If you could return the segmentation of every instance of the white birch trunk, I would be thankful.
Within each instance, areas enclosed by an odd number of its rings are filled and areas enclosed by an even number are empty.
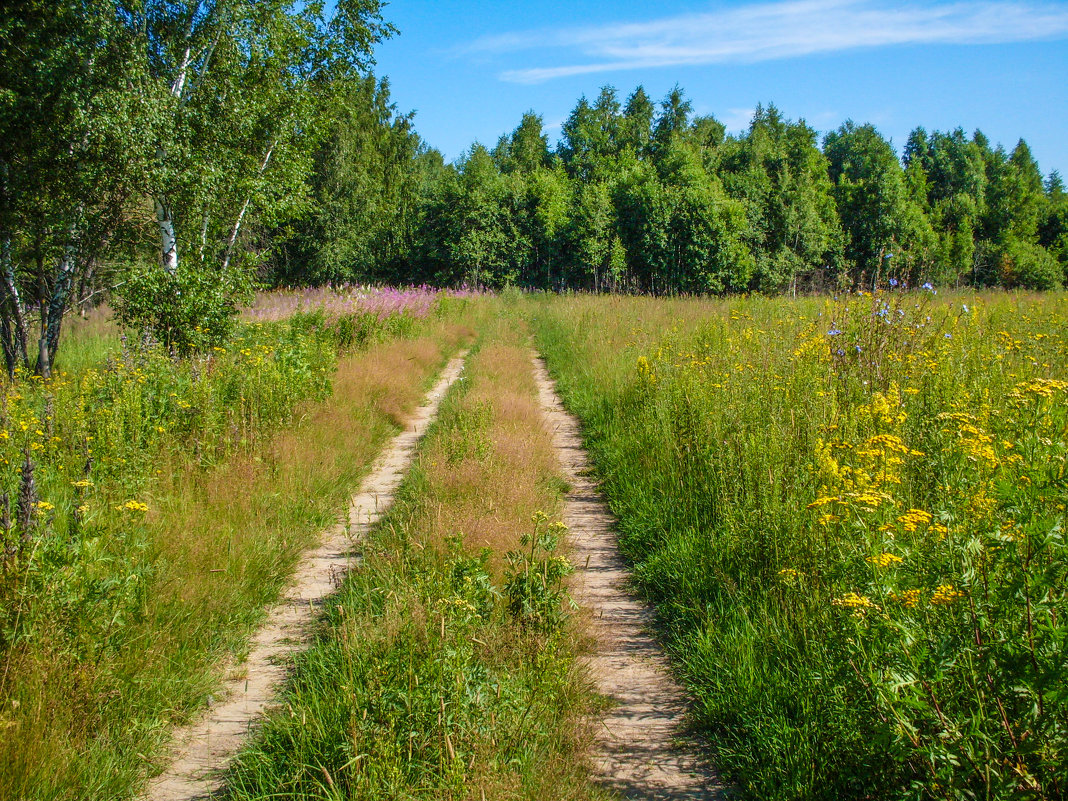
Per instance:
[[[233,249],[240,231],[243,220],[251,201],[251,196],[247,196],[243,204],[229,236],[224,254],[223,265],[224,271],[228,266],[232,256]],[[262,161],[257,174],[258,177],[262,176],[268,166],[275,147],[275,142],[272,142],[267,151]]]
[[[161,239],[161,262],[165,271],[172,275],[176,274],[178,267],[178,248],[172,212],[169,205],[157,195],[154,199],[155,208]]]

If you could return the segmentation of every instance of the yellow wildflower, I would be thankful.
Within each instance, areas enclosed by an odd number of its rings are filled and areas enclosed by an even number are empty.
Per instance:
[[[868,557],[867,561],[880,568],[887,568],[902,563],[903,559],[895,554],[887,552],[878,555]]]
[[[854,592],[849,592],[841,597],[832,600],[832,605],[856,609],[879,608],[870,598],[858,594]]]
[[[953,603],[965,594],[958,590],[951,584],[944,584],[937,587],[931,599],[931,603],[935,605],[949,605]]]

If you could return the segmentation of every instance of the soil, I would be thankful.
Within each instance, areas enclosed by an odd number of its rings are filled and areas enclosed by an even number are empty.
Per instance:
[[[320,546],[304,554],[282,599],[268,611],[265,624],[254,636],[247,659],[232,669],[221,700],[213,704],[201,719],[176,733],[173,761],[166,771],[150,782],[144,797],[153,801],[189,801],[213,798],[223,790],[225,770],[279,690],[290,667],[293,655],[307,646],[313,622],[326,598],[335,591],[355,559],[354,545],[392,504],[394,494],[412,461],[418,443],[435,416],[446,391],[462,372],[465,352],[450,360],[435,386],[413,414],[405,430],[396,436],[381,454],[350,503],[347,521],[323,533]]]
[[[728,799],[727,789],[701,755],[701,745],[685,735],[684,727],[687,705],[684,694],[669,673],[667,662],[651,631],[654,621],[653,611],[629,592],[629,571],[618,549],[613,517],[598,489],[582,440],[579,422],[563,407],[542,358],[533,357],[540,399],[570,491],[566,496],[563,522],[568,526],[572,561],[576,567],[572,592],[577,603],[587,611],[589,632],[594,644],[586,667],[597,690],[609,699],[611,705],[597,727],[593,761],[598,781],[629,799]]]

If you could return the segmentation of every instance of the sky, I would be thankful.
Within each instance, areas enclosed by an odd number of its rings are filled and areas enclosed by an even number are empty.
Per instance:
[[[416,131],[451,162],[477,141],[489,146],[516,127],[526,110],[541,114],[552,145],[560,138],[560,127],[581,95],[594,99],[603,85],[615,86],[622,102],[639,84],[658,102],[676,85],[684,90],[696,114],[716,116],[732,133],[746,130],[755,105],[774,103],[788,119],[802,119],[822,134],[849,120],[874,124],[900,151],[912,129],[981,131],[1010,151],[1021,137],[1026,140],[1045,175],[1056,168],[1068,181],[1068,0],[769,0],[681,1],[595,0],[478,2],[474,0],[391,0],[383,14],[401,33],[375,48],[376,74],[389,77],[392,98],[400,112],[415,111]]]

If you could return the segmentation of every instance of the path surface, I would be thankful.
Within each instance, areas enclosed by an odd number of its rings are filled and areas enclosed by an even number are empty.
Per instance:
[[[628,570],[618,551],[612,516],[589,473],[590,465],[582,443],[578,421],[564,409],[541,357],[533,358],[541,405],[553,434],[553,442],[570,488],[565,500],[564,523],[568,526],[577,578],[573,589],[577,603],[591,612],[590,631],[596,644],[589,662],[590,674],[599,690],[615,702],[600,727],[594,761],[601,782],[629,799],[723,799],[729,797],[713,771],[699,758],[697,745],[684,739],[680,730],[686,707],[683,693],[668,673],[666,660],[650,632],[653,621],[652,610],[632,597],[627,588]]]
[[[350,501],[347,526],[340,524],[324,533],[320,547],[307,552],[296,567],[290,586],[279,603],[268,611],[267,620],[252,641],[250,654],[242,666],[242,676],[227,683],[224,699],[210,709],[202,720],[176,733],[176,757],[169,769],[151,782],[144,797],[153,801],[188,801],[211,798],[223,789],[224,772],[233,756],[245,742],[251,726],[272,699],[287,674],[292,656],[307,645],[312,623],[322,602],[337,588],[352,562],[352,547],[392,504],[393,496],[414,457],[417,444],[435,415],[447,390],[462,372],[465,352],[450,361],[436,384],[413,415],[406,430],[396,436],[375,462],[356,495]]]

